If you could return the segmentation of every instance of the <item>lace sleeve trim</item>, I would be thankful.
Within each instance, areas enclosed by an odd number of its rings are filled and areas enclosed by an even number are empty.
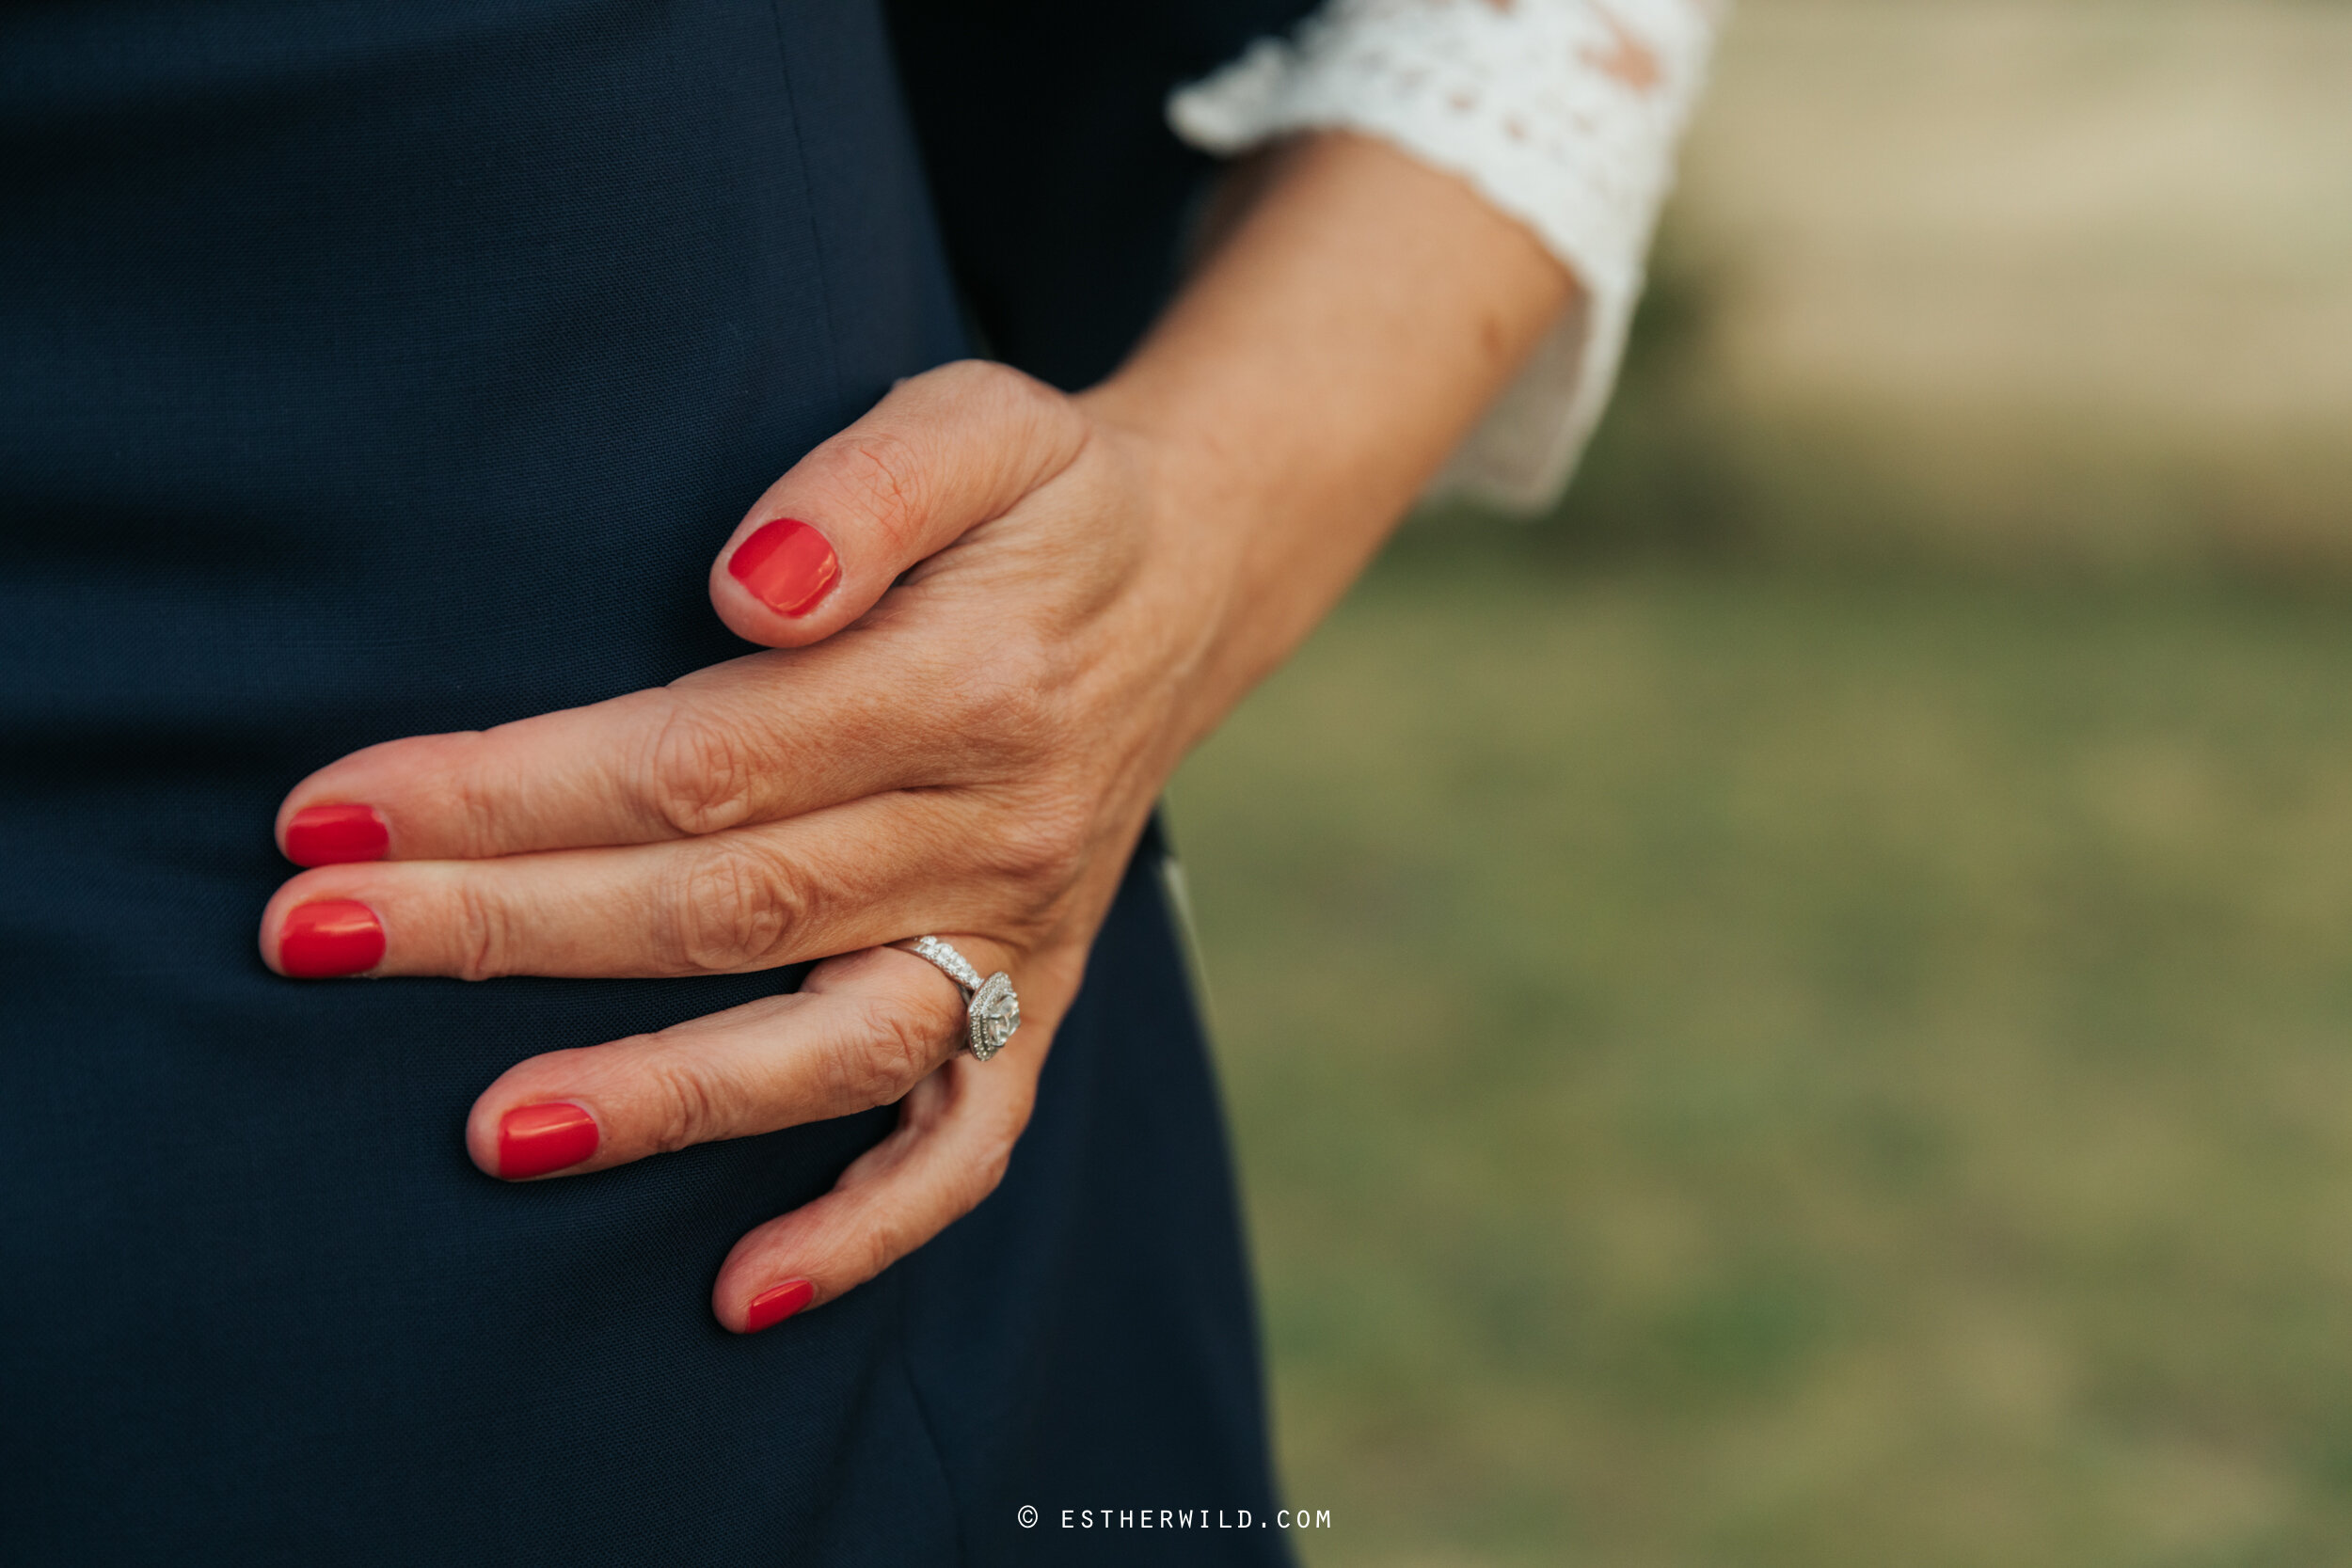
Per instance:
[[[1523,223],[1580,278],[1585,298],[1549,336],[1434,487],[1466,492],[1514,510],[1541,510],[1556,499],[1608,399],[1642,280],[1643,259],[1672,179],[1674,150],[1702,85],[1717,11],[1709,0],[1330,0],[1289,40],[1259,40],[1240,59],[1170,97],[1168,119],[1179,135],[1203,150],[1228,156],[1302,129],[1347,129],[1380,137],[1467,181],[1499,209]]]

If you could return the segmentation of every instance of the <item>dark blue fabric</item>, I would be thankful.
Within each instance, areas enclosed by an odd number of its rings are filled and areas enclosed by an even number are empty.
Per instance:
[[[1250,39],[1283,30],[1313,8],[1311,0],[886,0],[952,260],[976,320],[992,351],[1057,385],[1075,390],[1111,372],[1174,282],[1183,239],[1213,166],[1168,133],[1162,107],[1168,91],[1234,57]]]
[[[1270,1509],[1249,1301],[1214,1086],[1148,854],[1129,875],[1004,1187],[975,1214],[871,1287],[758,1338],[726,1336],[707,1316],[709,1279],[739,1233],[817,1193],[891,1124],[889,1111],[698,1149],[590,1178],[509,1188],[473,1171],[458,1138],[472,1096],[514,1060],[704,1014],[793,983],[791,974],[678,982],[289,983],[252,952],[257,911],[287,872],[269,840],[275,803],[308,770],[374,739],[489,724],[659,683],[739,651],[704,598],[709,552],[771,478],[907,373],[964,352],[952,287],[880,12],[861,2],[81,0],[0,8],[0,1560],[15,1563],[1279,1562],[1273,1530],[1062,1532],[1061,1507]],[[1162,256],[1065,299],[1066,337],[1104,361],[1166,283]],[[1150,207],[1168,236],[1189,190],[1167,144]],[[1043,293],[992,307],[1035,323]]]

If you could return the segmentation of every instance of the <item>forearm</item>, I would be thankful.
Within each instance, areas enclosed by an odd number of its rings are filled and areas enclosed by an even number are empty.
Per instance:
[[[1175,561],[1216,585],[1201,663],[1188,674],[1179,726],[1188,743],[1286,656],[1329,609],[1572,296],[1573,278],[1534,238],[1460,182],[1372,139],[1325,134],[1279,151],[1238,217],[1129,364],[1086,398],[1104,421],[1149,436]]]

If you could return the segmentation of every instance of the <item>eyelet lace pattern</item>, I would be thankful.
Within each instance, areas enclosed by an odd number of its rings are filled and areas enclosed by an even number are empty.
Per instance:
[[[1230,65],[1170,96],[1168,118],[1179,135],[1207,151],[1228,156],[1302,129],[1345,129],[1377,136],[1467,181],[1496,207],[1526,225],[1581,280],[1584,301],[1551,332],[1434,486],[1522,512],[1547,508],[1561,493],[1613,388],[1657,214],[1672,183],[1675,149],[1702,85],[1721,8],[1711,0],[1329,0],[1288,39],[1262,39]]]

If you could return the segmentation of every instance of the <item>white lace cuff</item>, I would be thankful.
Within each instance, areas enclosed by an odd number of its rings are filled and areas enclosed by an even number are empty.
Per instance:
[[[1170,96],[1168,118],[1177,134],[1200,149],[1226,156],[1305,129],[1347,129],[1378,136],[1469,182],[1499,209],[1525,224],[1579,277],[1586,299],[1553,330],[1432,488],[1465,492],[1516,511],[1546,508],[1560,495],[1613,388],[1656,217],[1671,183],[1675,148],[1702,83],[1717,9],[1713,0],[1330,0],[1289,40],[1260,40],[1236,62]]]

